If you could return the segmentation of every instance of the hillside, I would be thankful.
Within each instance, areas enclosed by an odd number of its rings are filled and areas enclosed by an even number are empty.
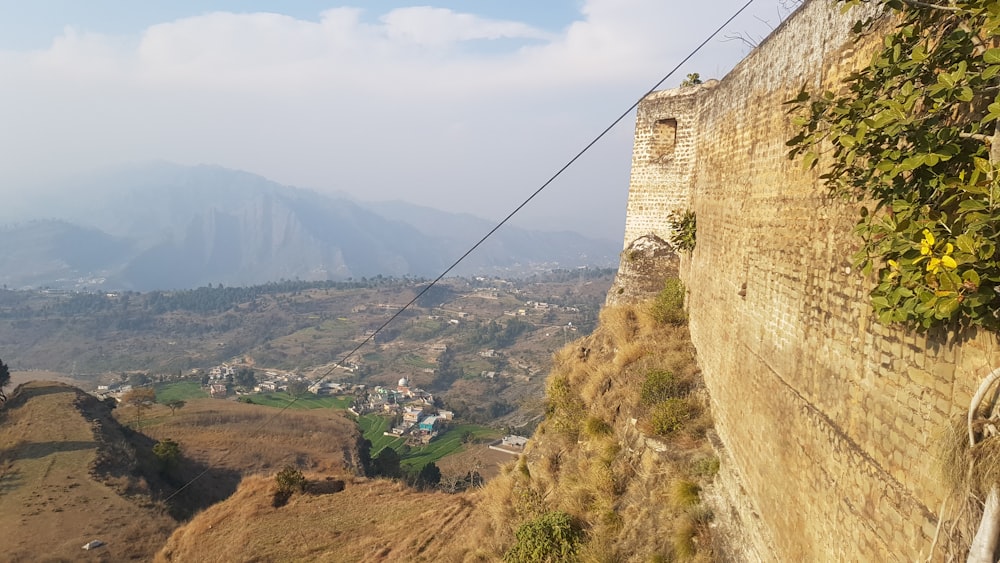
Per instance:
[[[355,424],[334,411],[285,412],[275,421],[276,409],[208,399],[191,401],[174,414],[158,404],[142,416],[142,434],[129,429],[136,423],[134,411],[123,406],[117,409],[72,386],[53,382],[35,381],[19,386],[0,412],[0,521],[6,535],[5,561],[68,560],[98,561],[149,560],[182,519],[230,496],[244,477],[271,472],[287,463],[348,476],[353,470],[359,436]],[[151,452],[156,442],[167,438],[179,443],[181,455],[176,466],[164,468]],[[81,546],[95,538],[107,544],[91,552],[81,551]]]
[[[160,562],[191,562],[245,560],[268,561],[325,561],[329,562],[380,561],[450,561],[456,553],[456,540],[467,532],[474,508],[465,495],[417,492],[403,485],[384,480],[348,480],[343,492],[294,494],[286,506],[275,508],[272,502],[276,488],[272,478],[256,477],[245,481],[233,497],[199,514],[196,518],[173,534],[155,558]],[[325,476],[308,475],[316,488],[327,482]]]
[[[378,561],[498,561],[508,554],[513,561],[542,560],[526,558],[524,549],[555,557],[549,560],[618,561],[682,560],[709,561],[722,556],[709,528],[711,512],[702,501],[720,464],[708,443],[711,422],[680,305],[683,299],[675,284],[654,302],[607,307],[595,332],[558,351],[547,384],[547,417],[529,441],[526,453],[481,490],[460,494],[420,493],[386,481],[348,480],[345,491],[330,495],[296,494],[284,508],[270,506],[276,487],[273,479],[246,480],[232,498],[203,512],[177,531],[158,555],[158,561],[225,560],[234,550],[266,560]],[[561,538],[550,543],[540,537]],[[322,483],[323,473],[312,477]]]
[[[176,525],[162,504],[153,501],[147,483],[131,474],[136,462],[134,451],[106,405],[73,387],[51,382],[34,382],[18,388],[0,415],[0,527],[4,531],[4,561],[37,561],[44,555],[48,560],[107,561],[150,558]],[[95,538],[108,544],[91,552],[82,551],[81,546]]]

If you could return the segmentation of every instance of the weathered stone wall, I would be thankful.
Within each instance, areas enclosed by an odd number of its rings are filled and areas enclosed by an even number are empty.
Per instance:
[[[647,234],[669,237],[668,214],[689,208],[697,212],[697,248],[680,263],[689,293],[690,327],[713,403],[717,429],[728,463],[721,475],[730,503],[746,516],[748,552],[765,561],[913,561],[928,555],[947,485],[940,473],[936,447],[946,426],[964,411],[979,380],[1000,362],[995,338],[984,334],[957,344],[944,335],[919,335],[882,327],[872,317],[866,300],[870,282],[849,269],[856,209],[827,197],[818,175],[787,159],[785,141],[795,133],[784,103],[802,88],[832,87],[868,54],[856,51],[848,32],[858,13],[844,15],[829,0],[814,0],[807,3],[717,85],[654,94],[639,107],[625,243]],[[678,133],[671,157],[657,156],[654,125],[676,120]]]

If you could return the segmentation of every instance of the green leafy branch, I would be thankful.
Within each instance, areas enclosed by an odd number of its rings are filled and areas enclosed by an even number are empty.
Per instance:
[[[885,9],[899,13],[899,21],[866,67],[846,77],[840,92],[809,93],[805,88],[789,103],[797,133],[788,143],[790,158],[800,158],[806,170],[823,164],[821,178],[832,194],[861,203],[861,214],[854,232],[862,242],[852,261],[867,275],[874,273],[878,283],[871,293],[871,304],[881,323],[899,323],[923,330],[940,325],[979,326],[995,331],[1000,329],[1000,260],[995,249],[1000,236],[1000,181],[996,127],[1000,112],[1000,46],[1000,3],[993,1],[953,2],[943,5],[907,0],[881,1]],[[853,29],[859,42],[881,22],[875,18],[857,22]],[[861,0],[841,0],[846,10]]]

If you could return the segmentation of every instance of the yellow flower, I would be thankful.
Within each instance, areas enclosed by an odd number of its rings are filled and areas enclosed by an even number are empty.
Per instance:
[[[926,256],[931,254],[933,247],[935,243],[935,239],[932,233],[927,229],[923,230],[924,237],[921,243],[921,254]]]
[[[936,274],[944,270],[954,270],[957,266],[956,262],[950,255],[945,255],[940,258],[934,257],[932,256],[928,262],[927,267],[927,271]]]

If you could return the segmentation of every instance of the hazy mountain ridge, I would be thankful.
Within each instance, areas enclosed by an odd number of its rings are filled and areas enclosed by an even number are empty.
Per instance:
[[[81,180],[72,193],[55,198],[42,196],[15,224],[0,231],[0,281],[10,286],[95,287],[146,290],[196,287],[210,283],[244,285],[284,279],[322,280],[383,275],[435,276],[490,230],[492,222],[469,215],[449,213],[400,202],[368,204],[282,185],[249,173],[210,166],[185,167],[158,162]],[[567,267],[592,264],[606,266],[615,264],[617,248],[613,242],[592,240],[573,233],[550,233],[503,227],[454,273],[529,270],[533,264]]]

